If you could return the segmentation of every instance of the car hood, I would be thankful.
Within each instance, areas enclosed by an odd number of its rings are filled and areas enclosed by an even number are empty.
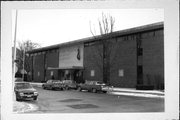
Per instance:
[[[36,92],[36,89],[32,88],[27,88],[29,89],[16,89],[16,91],[23,92]]]

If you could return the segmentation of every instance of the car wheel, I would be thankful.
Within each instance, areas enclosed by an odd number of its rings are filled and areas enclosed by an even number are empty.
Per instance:
[[[53,87],[52,86],[52,90],[57,90],[59,88]]]
[[[34,97],[33,100],[37,100],[37,97]]]
[[[96,93],[97,91],[94,87],[92,90],[93,93]]]
[[[22,100],[17,97],[16,98],[16,101],[20,101]]]
[[[44,89],[46,89],[44,85],[41,87]]]
[[[67,86],[64,88],[67,90],[69,90],[69,87]]]
[[[81,91],[81,87],[78,87],[77,90],[80,91]]]
[[[107,93],[107,91],[103,91],[103,93]]]

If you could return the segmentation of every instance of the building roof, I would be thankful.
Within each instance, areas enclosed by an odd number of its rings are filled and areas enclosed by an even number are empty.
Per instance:
[[[115,37],[122,36],[130,34],[133,34],[141,32],[150,31],[157,29],[163,29],[164,27],[164,22],[157,22],[159,23],[155,23],[142,26],[128,29],[117,31],[104,35],[99,35],[85,38],[72,41],[58,44],[49,46],[36,49],[26,52],[29,53],[35,53],[44,51],[48,50],[57,49],[60,47],[71,46],[71,45],[80,44],[88,42],[90,42],[94,41],[108,38],[109,35],[111,35],[111,37]]]

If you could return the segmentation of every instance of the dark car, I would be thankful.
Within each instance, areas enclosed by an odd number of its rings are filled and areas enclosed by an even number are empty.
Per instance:
[[[77,83],[76,85],[75,81],[71,80],[63,80],[64,87],[66,90],[71,89],[77,89]]]
[[[53,90],[58,89],[63,90],[64,86],[62,82],[63,81],[57,80],[48,80],[47,82],[42,85],[43,90],[44,89],[48,89]]]
[[[88,91],[96,93],[96,92],[100,91],[106,93],[107,91],[107,90],[103,88],[105,88],[108,86],[104,83],[100,81],[85,81],[85,82],[83,85],[82,83],[78,85],[78,91],[84,90],[88,90]]]
[[[23,82],[23,79],[18,77],[16,77],[15,80],[15,82]]]
[[[22,101],[20,100],[30,99],[37,100],[38,94],[37,90],[33,88],[31,84],[30,83],[22,82],[15,82],[14,92],[15,92],[16,97],[16,101]]]

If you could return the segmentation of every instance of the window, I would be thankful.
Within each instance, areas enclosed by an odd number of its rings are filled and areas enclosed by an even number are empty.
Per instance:
[[[123,77],[124,75],[124,70],[123,69],[119,69],[118,73],[119,77]]]
[[[54,74],[52,70],[50,74],[52,77]]]
[[[137,54],[138,56],[142,56],[143,54],[143,48],[138,48]]]
[[[91,70],[91,77],[94,77],[95,75],[95,71],[93,70]]]
[[[48,80],[47,83],[51,83],[52,81],[53,80]]]
[[[40,72],[39,71],[37,75],[40,76]]]
[[[143,54],[142,41],[142,39],[137,39],[137,56],[142,56]]]

